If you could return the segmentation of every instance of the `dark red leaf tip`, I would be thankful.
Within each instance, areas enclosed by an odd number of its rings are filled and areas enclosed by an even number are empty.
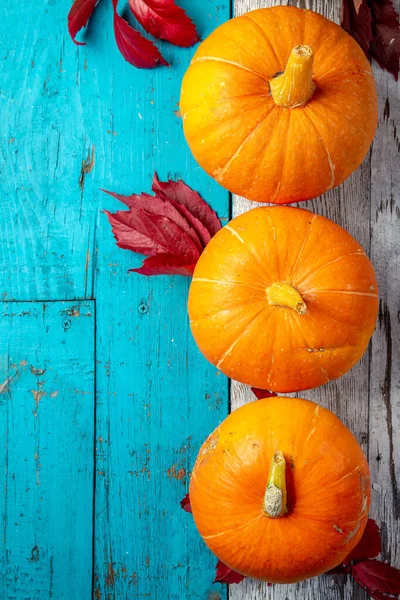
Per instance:
[[[275,392],[261,389],[253,387],[251,387],[251,390],[255,396],[259,399],[263,399],[271,397],[276,397],[277,395]]]
[[[218,561],[216,567],[216,575],[215,579],[213,583],[238,584],[246,578],[245,576],[238,573],[229,567],[219,560]]]
[[[187,493],[184,497],[180,502],[180,505],[183,510],[187,512],[192,513],[192,511],[189,494]]]
[[[99,0],[75,0],[68,14],[68,30],[73,42],[77,45],[85,45],[85,42],[79,42],[75,39],[77,34],[82,28],[86,26]]]
[[[118,14],[117,9],[118,0],[113,0],[114,14],[114,31],[117,47],[126,61],[138,68],[150,69],[160,65],[169,66],[158,49],[151,40],[144,38],[140,33],[130,26],[130,24]]]

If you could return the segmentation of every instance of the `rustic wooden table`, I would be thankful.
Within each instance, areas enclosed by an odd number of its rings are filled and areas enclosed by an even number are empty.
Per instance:
[[[70,0],[43,0],[20,5],[13,0],[3,0],[0,6],[0,170],[0,385],[1,489],[0,514],[2,519],[0,598],[6,600],[66,600],[151,598],[155,600],[230,600],[361,599],[367,596],[346,578],[323,577],[294,586],[267,586],[249,581],[230,588],[212,584],[215,561],[197,535],[190,516],[180,510],[179,502],[187,490],[189,473],[201,442],[232,408],[251,398],[247,388],[229,382],[201,357],[191,338],[185,308],[188,280],[181,277],[146,278],[126,272],[140,260],[116,247],[101,208],[115,209],[118,204],[98,190],[102,187],[122,192],[149,190],[154,169],[162,176],[180,177],[200,192],[226,222],[232,212],[229,195],[196,166],[185,143],[177,110],[181,78],[194,51],[160,45],[172,67],[140,72],[123,61],[113,39],[111,2],[102,0],[85,35],[87,46],[76,48],[67,36],[66,21]],[[383,538],[382,558],[400,567],[399,541],[400,415],[399,313],[400,247],[400,185],[398,123],[400,112],[398,87],[393,78],[374,67],[379,96],[379,126],[371,151],[360,169],[346,183],[306,206],[344,225],[362,244],[375,264],[380,287],[379,321],[370,348],[360,363],[342,379],[305,395],[334,410],[361,442],[369,457],[373,485],[371,514],[380,524]],[[189,0],[180,0],[205,37],[231,14],[280,3],[265,0]],[[339,21],[340,0],[291,1]],[[251,203],[233,197],[233,214],[249,209]]]

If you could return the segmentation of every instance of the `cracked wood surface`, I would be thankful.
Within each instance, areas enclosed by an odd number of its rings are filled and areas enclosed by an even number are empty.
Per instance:
[[[321,388],[301,393],[303,397],[313,400],[334,411],[354,433],[369,458],[372,484],[371,516],[377,520],[382,532],[382,559],[400,568],[399,486],[400,472],[400,330],[399,309],[400,259],[400,176],[399,143],[397,129],[400,117],[400,103],[399,86],[391,76],[374,66],[374,74],[377,85],[379,101],[379,125],[371,150],[361,167],[342,185],[319,198],[299,205],[329,218],[343,226],[359,241],[373,262],[379,283],[380,305],[379,317],[376,330],[368,350],[358,365],[340,379]],[[307,600],[367,600],[367,594],[348,577],[321,577],[295,585],[269,587],[262,583],[247,581],[229,588],[230,600],[294,600],[300,598]],[[340,20],[340,0],[234,0],[234,13],[238,15],[253,9],[281,4],[288,4],[314,10],[337,22]],[[246,386],[233,382],[231,390],[231,405],[233,409],[255,397]],[[233,214],[237,215],[256,205],[239,197],[233,197]],[[396,8],[400,9],[400,2],[396,0]]]
[[[84,301],[80,303],[48,302],[0,302],[0,385],[1,487],[0,518],[2,525],[0,561],[0,595],[1,599],[90,598],[92,565],[93,486],[94,474],[93,461],[89,459],[93,455],[94,371],[95,366],[94,343],[95,308],[93,302]]]

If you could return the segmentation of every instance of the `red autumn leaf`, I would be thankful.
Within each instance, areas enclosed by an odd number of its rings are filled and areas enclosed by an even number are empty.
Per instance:
[[[221,228],[221,224],[216,214],[204,200],[203,200],[198,193],[193,190],[182,181],[174,181],[170,180],[166,182],[159,181],[156,173],[153,180],[152,189],[155,194],[161,198],[178,203],[183,206],[199,221],[206,227],[211,237]]]
[[[379,528],[376,522],[372,519],[368,519],[366,527],[362,537],[357,545],[353,550],[346,558],[343,562],[344,564],[348,564],[353,561],[376,558],[379,554],[381,550],[381,541]]]
[[[200,39],[196,31],[195,26],[183,9],[175,4],[174,0],[129,0],[129,4],[132,12],[136,18],[146,31],[157,38],[165,40],[177,46],[188,47],[198,42]]]
[[[356,7],[353,0],[343,0],[341,27],[357,41],[368,58],[370,58],[370,47],[372,39],[372,16],[370,8],[366,1],[358,2]]]
[[[149,40],[143,37],[139,32],[135,30],[118,14],[117,9],[118,0],[113,0],[114,14],[114,29],[115,37],[118,48],[126,61],[138,68],[144,68],[149,69],[161,65],[169,66],[155,45]]]
[[[145,193],[126,196],[104,190],[108,194],[124,203],[130,210],[112,213],[105,211],[112,228],[119,247],[148,256],[141,267],[131,270],[144,275],[177,274],[187,276],[192,276],[197,260],[211,237],[210,228],[214,231],[222,227],[217,216],[198,194],[181,181],[160,182],[155,175],[153,185],[154,196]],[[205,224],[199,219],[204,219]]]
[[[190,225],[187,220],[181,214],[172,204],[156,196],[153,196],[145,193],[139,194],[133,194],[129,196],[120,195],[110,191],[102,190],[120,201],[130,208],[135,209],[144,210],[149,213],[162,215],[174,222],[179,227],[186,232],[196,245],[200,254],[204,247],[195,230]]]
[[[161,254],[178,257],[190,265],[197,262],[199,255],[199,251],[191,238],[171,220],[161,215],[153,214],[143,210],[132,210],[128,211],[118,211],[112,214],[106,211],[110,223],[119,247],[150,256]]]
[[[375,560],[368,560],[360,562],[353,566],[352,571],[354,577],[358,584],[370,594],[374,599],[381,600],[391,597],[400,595],[400,571],[385,563]]]
[[[77,45],[86,45],[82,42],[78,42],[75,38],[79,30],[86,26],[99,0],[75,0],[68,14],[68,30],[73,42]]]
[[[240,583],[246,577],[231,569],[219,560],[216,566],[216,577],[213,583],[217,583],[236,584]]]
[[[193,229],[200,240],[204,249],[212,237],[208,230],[199,219],[194,216],[185,206],[170,198],[169,202],[184,218],[187,222]]]
[[[132,269],[129,270],[146,276],[161,275],[171,275],[173,274],[192,277],[196,263],[188,264],[182,259],[172,257],[167,254],[160,254],[156,256],[151,256],[145,260],[140,268]]]
[[[399,18],[391,0],[346,0],[342,0],[342,26],[359,44],[369,59],[373,59],[384,69],[391,73],[397,81],[399,70],[400,48],[400,31]]]
[[[386,70],[393,75],[396,81],[398,81],[400,52],[400,28],[399,19],[391,0],[370,0],[374,27],[373,30],[374,35],[371,44],[371,57],[374,58],[381,68]]]
[[[260,389],[259,388],[251,387],[251,390],[255,396],[259,399],[263,399],[276,396],[278,395],[274,392],[269,391]]]
[[[186,494],[184,498],[181,500],[180,504],[181,508],[187,512],[192,513],[192,511],[189,494]]]

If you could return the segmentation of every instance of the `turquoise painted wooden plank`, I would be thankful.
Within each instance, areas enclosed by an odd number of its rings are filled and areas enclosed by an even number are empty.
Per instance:
[[[0,597],[5,600],[43,600],[50,598],[65,600],[90,598],[92,577],[93,456],[94,410],[94,306],[92,302],[74,303],[0,302],[0,388],[1,488],[0,516],[2,525],[0,549]]]
[[[188,280],[180,277],[146,278],[126,272],[141,261],[130,253],[116,248],[106,218],[101,216],[96,236],[98,248],[95,288],[98,309],[97,332],[97,428],[95,592],[95,599],[149,598],[174,600],[227,598],[225,586],[212,585],[215,561],[195,531],[191,516],[180,509],[179,502],[187,490],[189,474],[200,444],[226,414],[228,409],[228,383],[198,353],[190,334],[186,311]],[[172,65],[170,69],[161,68],[151,72],[138,71],[121,61],[108,28],[111,17],[111,6],[100,5],[92,26],[94,32],[103,31],[101,50],[90,58],[91,68],[96,69],[96,80],[102,103],[107,105],[109,112],[107,127],[114,132],[112,151],[105,158],[103,187],[124,193],[149,189],[154,169],[163,177],[170,175],[182,178],[201,193],[224,218],[228,217],[229,196],[195,164],[184,141],[180,119],[177,114],[181,78],[195,49],[183,50],[160,44],[165,57]],[[196,21],[203,37],[229,16],[229,4],[212,0],[179,1]],[[112,210],[119,206],[112,198],[103,197],[100,205]],[[86,81],[86,94],[93,94],[92,83]]]
[[[0,5],[0,106],[1,120],[0,145],[0,299],[67,299],[92,296],[92,263],[97,205],[95,201],[98,185],[93,186],[96,169],[96,139],[92,139],[86,125],[88,119],[102,136],[102,124],[97,91],[93,90],[89,114],[81,96],[80,71],[84,74],[85,53],[70,47],[66,26],[66,16],[71,3],[67,0],[46,0],[27,4],[22,18],[20,6],[13,0],[4,0]]]
[[[227,381],[210,367],[199,355],[192,342],[185,313],[187,282],[182,278],[166,279],[159,282],[147,281],[135,276],[127,277],[120,268],[115,275],[111,292],[123,294],[124,303],[117,302],[105,292],[99,292],[98,345],[98,363],[96,518],[96,589],[98,598],[131,598],[142,597],[178,599],[191,598],[206,598],[214,592],[223,597],[223,590],[213,589],[215,558],[211,556],[195,530],[191,516],[181,510],[179,504],[188,487],[188,476],[201,443],[226,414]],[[115,325],[111,330],[110,319]]]

